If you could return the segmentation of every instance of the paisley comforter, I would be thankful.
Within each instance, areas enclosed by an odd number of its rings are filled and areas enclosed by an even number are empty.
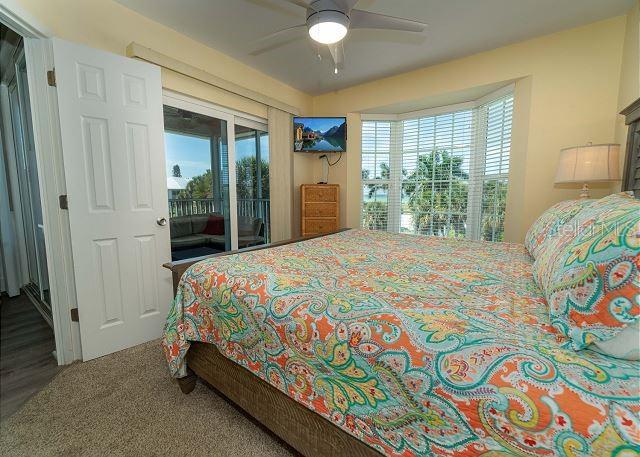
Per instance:
[[[163,345],[171,372],[176,376],[185,374],[185,356],[191,340],[214,343],[221,353],[369,445],[390,456],[436,455],[623,456],[640,454],[640,363],[610,358],[587,350],[577,352],[550,326],[546,302],[532,279],[532,260],[522,245],[466,241],[359,230],[354,230],[289,245],[198,262],[184,274],[164,332]]]

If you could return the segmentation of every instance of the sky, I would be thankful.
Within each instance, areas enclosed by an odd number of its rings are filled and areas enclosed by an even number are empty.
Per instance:
[[[306,127],[310,127],[314,131],[320,131],[324,133],[332,127],[341,125],[346,120],[343,118],[295,118],[293,122],[299,123],[303,123]]]
[[[209,139],[169,132],[165,132],[165,142],[166,164],[167,176],[173,176],[173,167],[176,163],[180,166],[182,177],[187,179],[191,179],[196,176],[203,174],[206,170],[211,168],[210,148]],[[255,155],[255,146],[252,139],[244,139],[236,142],[236,161],[240,160],[244,157]],[[262,160],[268,160],[268,136],[261,136],[261,150]]]
[[[167,172],[167,176],[173,176],[173,167],[176,163],[180,166],[182,177],[190,179],[195,176],[203,174],[206,170],[211,168],[210,151],[209,140],[197,137],[165,132],[165,147]]]

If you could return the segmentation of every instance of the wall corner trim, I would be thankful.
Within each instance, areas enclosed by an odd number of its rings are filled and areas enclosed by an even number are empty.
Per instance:
[[[183,75],[197,80],[234,94],[268,106],[273,107],[294,115],[300,115],[301,109],[297,107],[284,103],[276,99],[244,87],[207,72],[203,70],[183,62],[144,46],[135,42],[131,42],[126,49],[126,55],[129,57],[137,58],[157,65]]]

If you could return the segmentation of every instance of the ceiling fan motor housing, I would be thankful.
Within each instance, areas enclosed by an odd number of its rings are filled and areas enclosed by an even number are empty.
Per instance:
[[[334,0],[317,0],[310,2],[309,6],[307,9],[307,20],[315,14],[320,13],[332,11],[335,12],[340,13],[348,18],[348,10],[346,10]]]
[[[343,39],[346,34],[350,24],[350,19],[346,11],[341,9],[331,0],[318,0],[310,4],[307,10],[307,25],[310,36],[315,40],[324,44],[332,44]]]

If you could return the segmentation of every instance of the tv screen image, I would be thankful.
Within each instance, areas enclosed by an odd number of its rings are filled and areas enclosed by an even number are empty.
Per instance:
[[[294,151],[299,152],[346,152],[346,117],[340,117],[333,118],[327,117],[296,117],[294,120]]]

